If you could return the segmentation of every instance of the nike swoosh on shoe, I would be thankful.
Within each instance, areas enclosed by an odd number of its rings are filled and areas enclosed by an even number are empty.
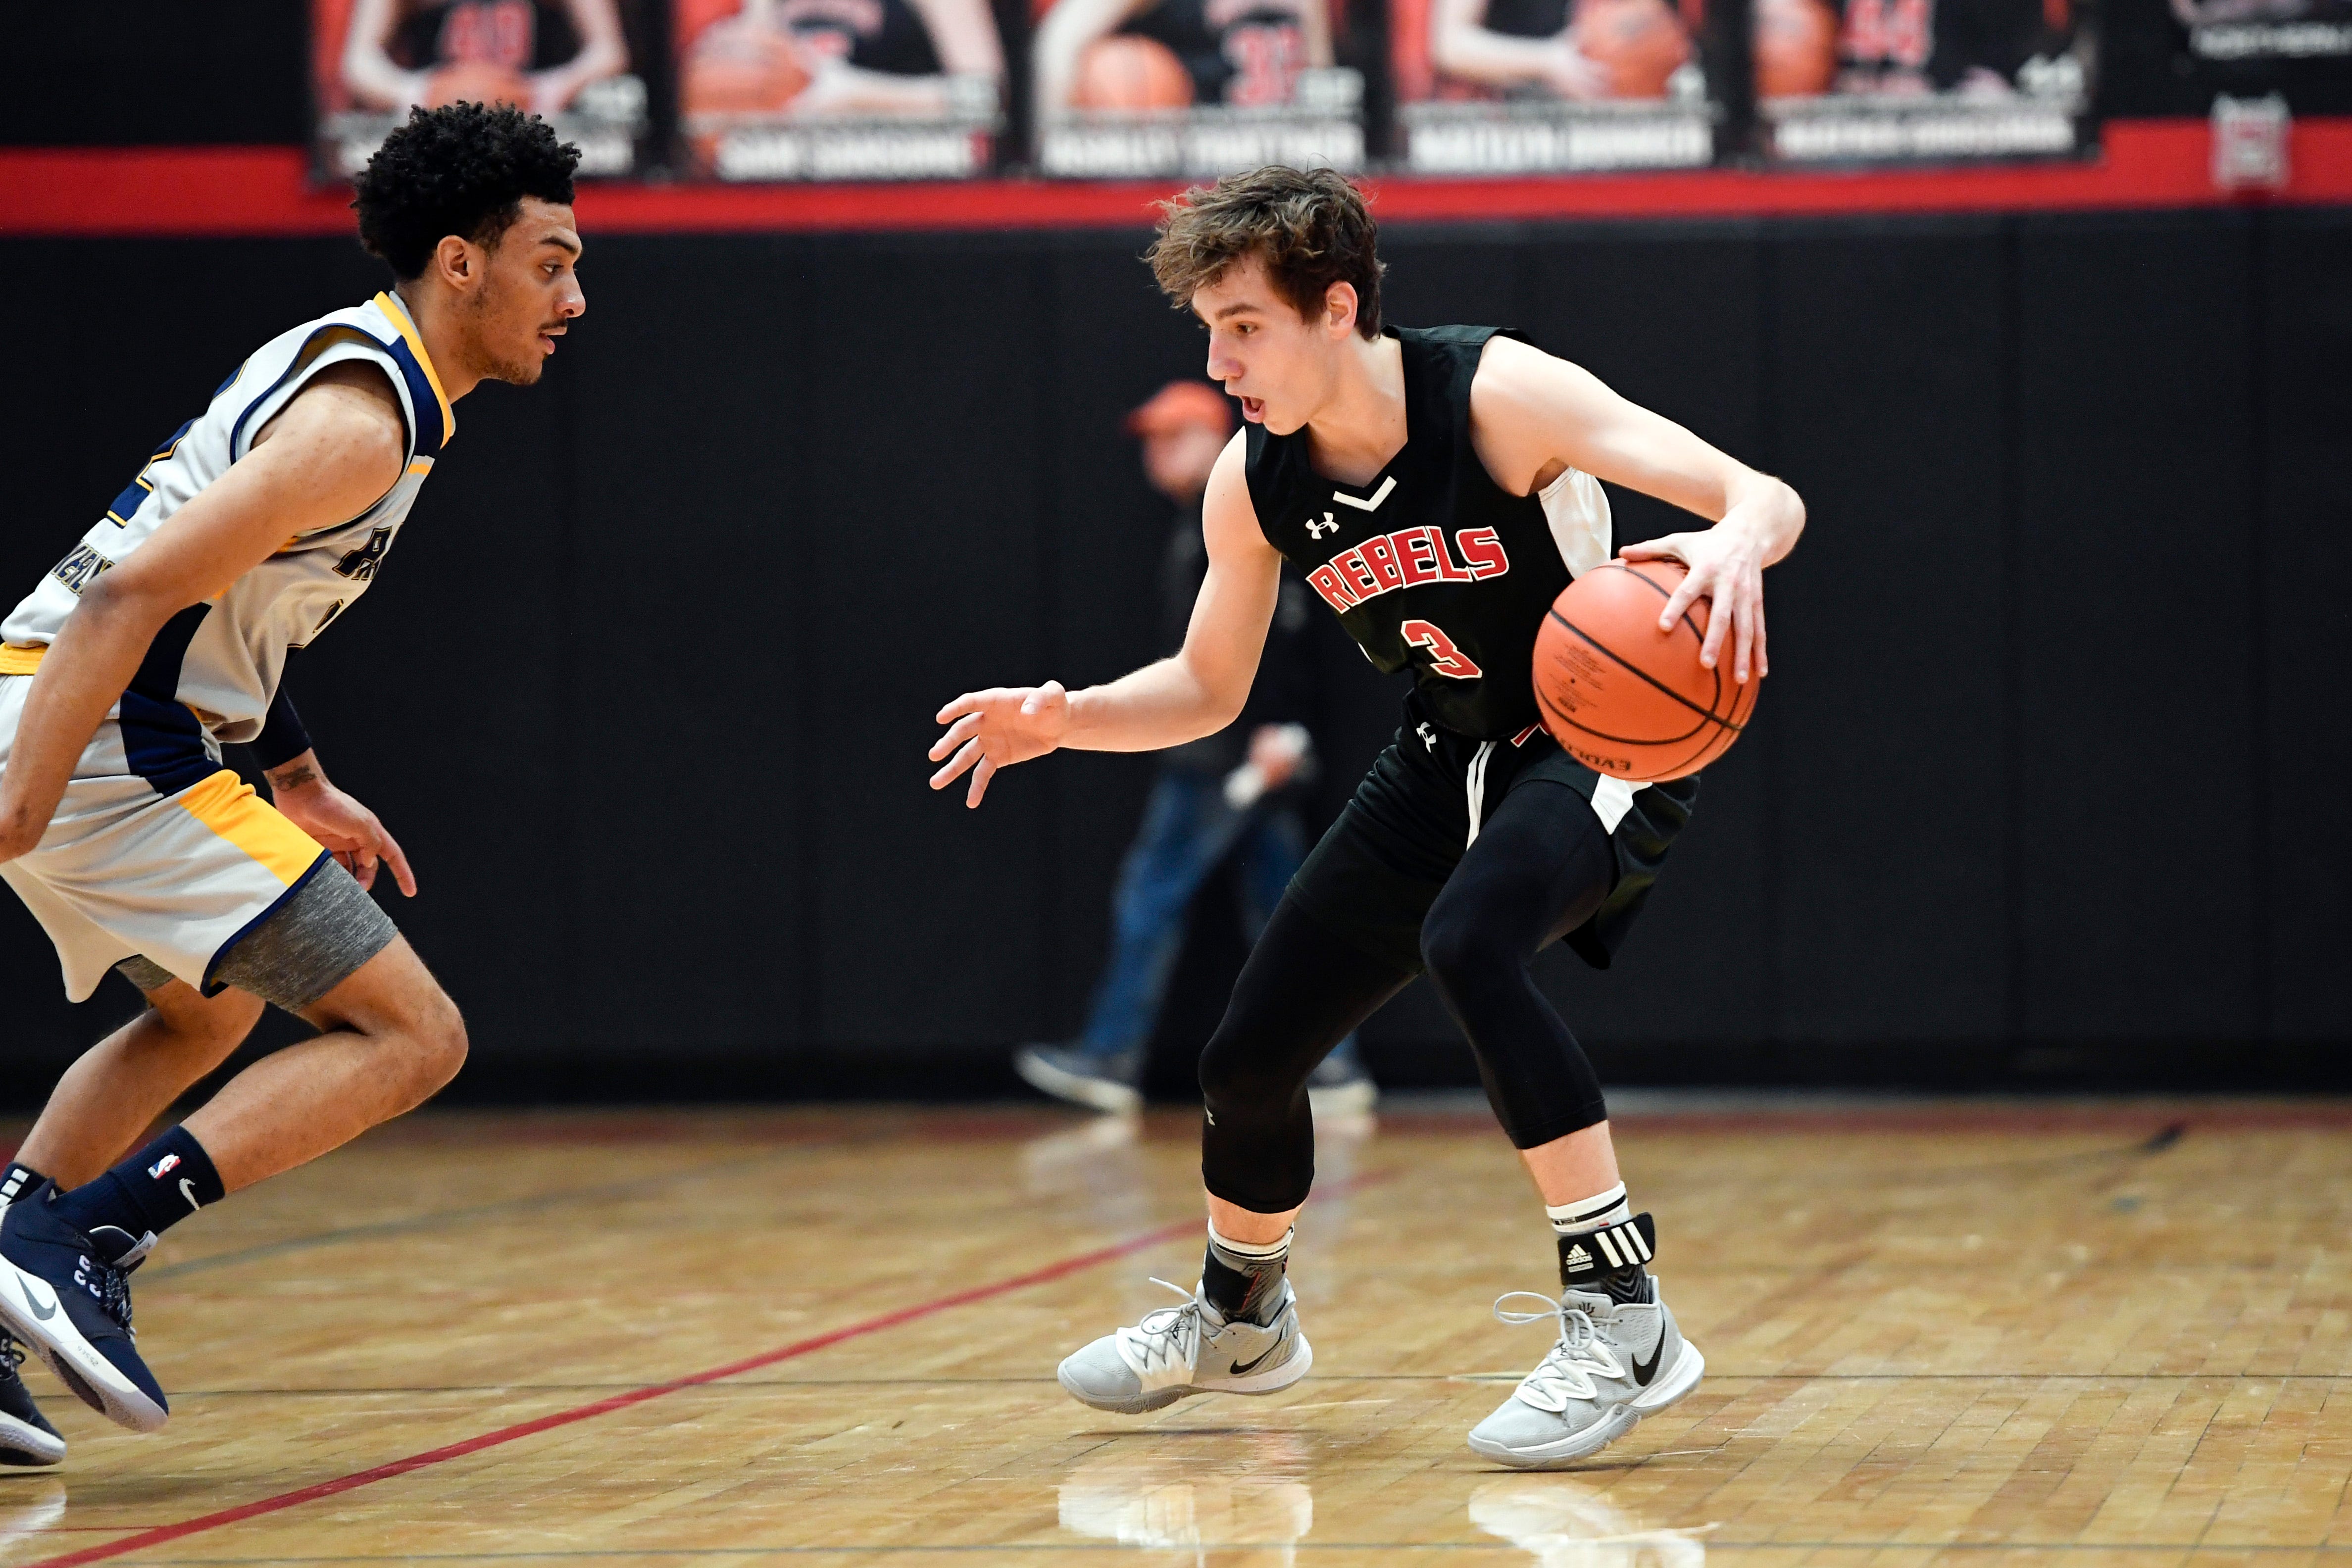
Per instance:
[[[1255,1371],[1287,1343],[1288,1335],[1286,1333],[1258,1357],[1244,1364],[1236,1361],[1231,1364],[1229,1375],[1246,1375]]]
[[[1636,1385],[1647,1386],[1654,1376],[1663,1355],[1664,1337],[1662,1333],[1646,1364],[1637,1357],[1633,1360],[1632,1370]]]

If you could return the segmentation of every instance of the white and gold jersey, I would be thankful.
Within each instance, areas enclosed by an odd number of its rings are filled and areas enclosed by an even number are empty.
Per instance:
[[[397,296],[380,292],[369,303],[329,314],[282,334],[254,353],[215,393],[206,410],[163,443],[104,517],[0,625],[0,675],[32,674],[90,580],[130,557],[192,499],[247,454],[256,434],[310,379],[331,365],[360,361],[382,366],[399,398],[407,427],[404,472],[386,495],[352,520],[297,536],[212,601],[180,612],[161,630],[118,709],[132,769],[168,795],[216,768],[218,744],[250,741],[261,731],[289,649],[307,644],[367,591],[454,425],[450,409],[413,319]]]

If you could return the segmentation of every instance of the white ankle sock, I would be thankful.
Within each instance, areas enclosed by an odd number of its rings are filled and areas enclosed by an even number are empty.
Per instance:
[[[1296,1228],[1286,1229],[1282,1237],[1272,1242],[1257,1243],[1236,1241],[1219,1233],[1212,1224],[1208,1228],[1209,1239],[1213,1246],[1235,1257],[1261,1262],[1281,1259],[1286,1256]]]
[[[1631,1211],[1625,1186],[1621,1182],[1605,1191],[1562,1206],[1547,1206],[1546,1210],[1557,1235],[1566,1236],[1585,1234],[1630,1218]]]

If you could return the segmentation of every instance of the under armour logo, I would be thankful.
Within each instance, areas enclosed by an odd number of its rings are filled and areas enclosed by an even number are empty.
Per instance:
[[[1435,737],[1433,727],[1426,722],[1416,725],[1416,732],[1423,741],[1426,748],[1433,753]]]
[[[1326,511],[1319,522],[1311,519],[1305,525],[1311,538],[1319,538],[1324,533],[1336,533],[1339,527],[1329,511]]]

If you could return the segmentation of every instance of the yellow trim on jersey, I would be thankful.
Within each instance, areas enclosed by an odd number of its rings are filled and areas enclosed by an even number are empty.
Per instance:
[[[432,387],[438,402],[443,423],[443,446],[454,436],[454,416],[450,402],[437,377],[437,373],[420,337],[404,305],[389,291],[380,291],[374,298],[374,302],[393,322],[407,343]]]
[[[47,644],[0,644],[0,675],[29,675],[37,673],[47,650]]]
[[[432,457],[416,457],[409,465],[407,472],[414,475],[424,476],[429,475],[435,461]]]
[[[310,869],[322,852],[322,846],[265,801],[232,770],[223,769],[186,790],[177,802],[199,821],[240,850],[271,873],[281,884],[290,887]]]

